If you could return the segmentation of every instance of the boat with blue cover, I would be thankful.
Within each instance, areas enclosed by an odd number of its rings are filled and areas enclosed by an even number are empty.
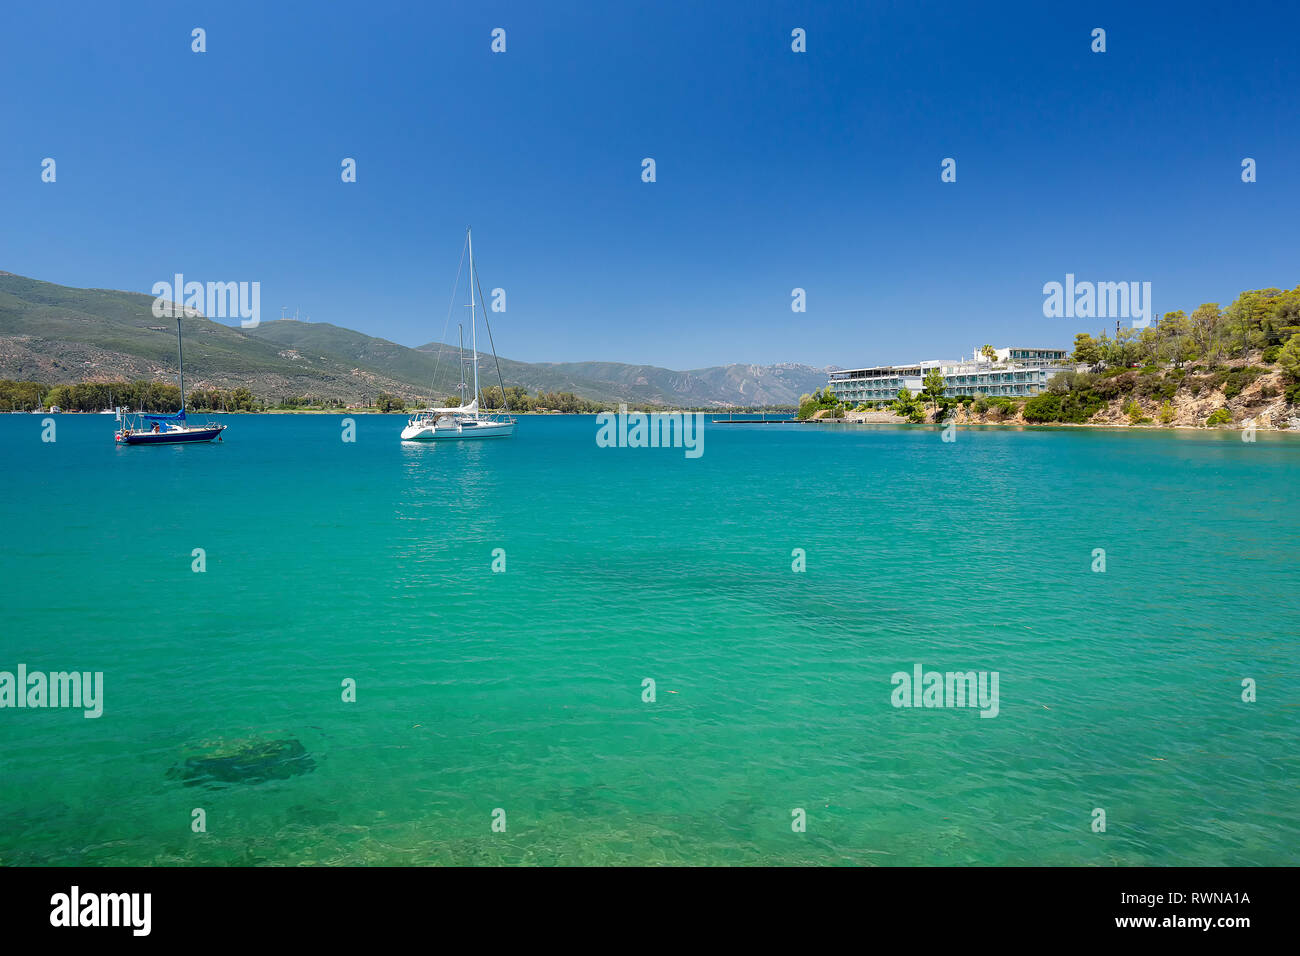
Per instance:
[[[190,426],[186,413],[183,368],[183,350],[181,342],[181,322],[178,314],[177,327],[181,406],[178,412],[171,414],[132,413],[124,408],[118,411],[118,421],[122,424],[115,433],[115,441],[120,444],[131,445],[148,445],[222,441],[222,434],[227,426],[210,420],[203,426]]]
[[[204,426],[190,426],[184,409],[174,415],[123,414],[123,427],[114,435],[117,442],[128,445],[167,444],[221,440],[221,434],[227,426],[210,421]]]

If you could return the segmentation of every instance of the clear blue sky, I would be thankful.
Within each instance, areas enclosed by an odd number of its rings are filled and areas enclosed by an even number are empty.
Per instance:
[[[529,361],[612,360],[691,368],[734,362],[856,365],[954,356],[981,344],[1069,345],[1079,321],[1042,317],[1043,283],[1065,278],[1151,281],[1156,312],[1231,299],[1240,289],[1300,283],[1300,72],[1298,4],[818,3],[372,3],[56,3],[7,5],[0,44],[0,269],[66,284],[144,291],[180,270],[189,280],[261,281],[264,320],[291,309],[413,346],[441,337],[465,226],[472,223],[484,286],[507,288],[508,311],[493,322],[501,354]],[[358,183],[340,182],[342,157],[358,160]],[[1241,183],[1241,158],[1257,159],[1258,183]],[[190,30],[206,28],[208,53],[190,52]],[[507,29],[507,53],[490,52],[491,28]],[[808,312],[791,313],[791,288],[807,289]],[[1107,29],[1107,53],[1090,52],[1092,28]],[[942,158],[957,159],[957,183],[940,182]],[[56,158],[58,182],[40,182],[40,161]],[[655,157],[658,182],[641,183],[641,159]],[[792,28],[807,30],[807,54],[790,51]]]

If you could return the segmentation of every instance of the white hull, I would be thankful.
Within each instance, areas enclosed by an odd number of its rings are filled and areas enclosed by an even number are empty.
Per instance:
[[[499,438],[509,437],[513,434],[514,422],[501,422],[468,420],[455,423],[420,423],[409,425],[401,432],[401,439],[405,441],[427,441]]]
[[[515,420],[507,414],[501,417],[490,415],[486,418],[480,417],[479,400],[480,395],[474,290],[478,280],[474,264],[472,238],[467,228],[466,240],[469,262],[469,307],[471,311],[471,344],[473,359],[473,400],[467,405],[462,404],[455,407],[434,407],[418,410],[401,433],[401,441],[424,441],[467,440],[510,437],[513,433]],[[464,402],[464,393],[467,387],[463,357],[464,342],[463,327],[460,332],[461,364],[460,402]],[[498,376],[503,400],[506,396],[504,381],[500,377],[498,365]]]

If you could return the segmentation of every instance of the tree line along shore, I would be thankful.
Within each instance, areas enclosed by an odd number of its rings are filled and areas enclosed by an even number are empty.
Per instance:
[[[56,408],[63,412],[99,412],[120,407],[149,412],[174,412],[180,409],[180,390],[178,384],[155,381],[121,381],[56,384],[0,379],[0,412],[35,412]],[[305,395],[274,400],[257,397],[247,388],[219,389],[198,387],[187,390],[186,406],[189,411],[215,413],[401,413],[434,404],[424,399],[409,400],[383,391],[354,403]],[[522,387],[506,386],[504,403],[500,387],[482,388],[479,399],[484,410],[529,414],[591,414],[618,410],[619,403],[588,400],[569,392],[539,392],[531,395]],[[736,412],[794,412],[793,406],[751,406],[729,409]],[[641,411],[664,411],[667,407],[643,403],[626,403],[629,409]],[[455,395],[436,400],[440,406],[456,406],[460,402]],[[718,412],[717,406],[704,409],[684,409]]]

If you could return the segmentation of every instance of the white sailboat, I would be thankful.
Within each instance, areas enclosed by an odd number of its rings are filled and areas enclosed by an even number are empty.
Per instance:
[[[477,276],[474,268],[471,232],[467,229],[471,319],[471,338],[473,358],[473,399],[468,405],[463,404],[465,383],[463,359],[461,364],[462,376],[460,399],[461,405],[454,407],[434,407],[418,410],[409,420],[401,435],[402,441],[429,441],[498,438],[511,437],[517,420],[509,415],[483,415],[479,408],[478,357],[476,342],[476,305],[474,292]],[[501,382],[503,404],[505,399],[505,388]]]

